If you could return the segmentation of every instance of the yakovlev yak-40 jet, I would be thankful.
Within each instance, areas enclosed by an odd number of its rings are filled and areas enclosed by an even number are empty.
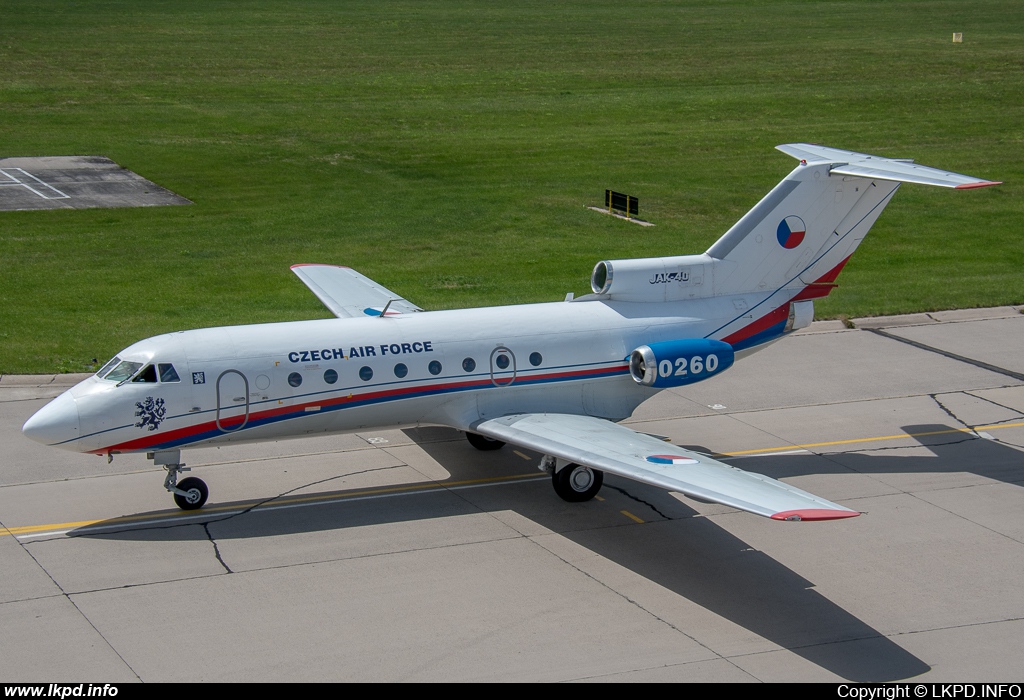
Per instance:
[[[509,443],[538,452],[559,496],[568,501],[587,501],[600,490],[605,472],[779,520],[825,520],[857,516],[857,512],[765,476],[744,471],[617,424],[659,390],[698,382],[725,372],[733,363],[813,321],[813,300],[828,295],[844,266],[902,182],[965,189],[1000,184],[898,160],[807,144],[778,146],[801,163],[702,255],[599,261],[592,274],[592,294],[555,303],[427,312],[349,268],[318,264],[294,265],[292,270],[338,318],[181,331],[145,339],[125,349],[93,375],[50,402],[24,423],[23,433],[34,441],[68,450],[105,455],[142,451],[168,471],[165,486],[182,509],[200,509],[209,495],[205,483],[191,476],[180,481],[181,449],[390,427],[437,425],[464,430],[472,446],[488,451]]]

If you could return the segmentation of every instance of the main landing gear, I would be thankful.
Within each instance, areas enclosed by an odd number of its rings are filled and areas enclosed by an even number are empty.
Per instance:
[[[540,469],[551,474],[553,487],[557,495],[567,502],[584,502],[592,499],[600,490],[603,484],[603,471],[583,465],[568,462],[546,454],[541,460]]]
[[[592,499],[600,490],[603,484],[604,472],[587,466],[568,462],[550,455],[544,455],[539,466],[540,470],[551,474],[553,487],[557,495],[567,502],[584,502]],[[505,442],[466,431],[466,436],[471,445],[480,450],[486,451],[497,450],[504,446]]]
[[[164,483],[165,489],[173,494],[174,501],[178,507],[184,510],[195,510],[201,508],[206,502],[210,491],[204,481],[195,477],[189,477],[177,482],[179,473],[190,471],[180,460],[180,450],[175,450],[159,452],[148,453],[147,458],[152,459],[155,465],[163,466],[168,473]]]
[[[466,436],[470,444],[477,449],[483,451],[491,451],[501,449],[506,443],[502,441],[487,437],[476,433],[466,432]]]

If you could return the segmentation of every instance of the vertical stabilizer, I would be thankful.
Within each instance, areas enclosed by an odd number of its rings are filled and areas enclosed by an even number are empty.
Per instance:
[[[705,254],[715,261],[714,289],[715,295],[792,290],[797,300],[826,296],[842,267],[863,239],[902,182],[933,185],[962,189],[992,185],[997,183],[914,164],[910,161],[885,158],[809,144],[786,144],[777,148],[801,161],[793,171],[719,239]]]

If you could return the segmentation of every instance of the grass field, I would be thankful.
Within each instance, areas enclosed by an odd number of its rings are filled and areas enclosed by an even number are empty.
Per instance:
[[[287,268],[295,262],[348,264],[428,309],[553,300],[587,291],[590,269],[600,259],[702,252],[795,165],[773,146],[801,140],[917,161],[1006,183],[1002,187],[963,192],[904,186],[839,280],[841,287],[817,307],[818,318],[1024,303],[1024,4],[1017,0],[874,1],[495,2],[450,0],[282,2],[72,2],[0,0],[0,156],[103,155],[196,202],[190,207],[0,213],[0,372],[80,371],[144,336],[198,326],[327,317],[327,312]],[[642,216],[658,225],[645,229],[588,211],[608,187],[639,196]]]

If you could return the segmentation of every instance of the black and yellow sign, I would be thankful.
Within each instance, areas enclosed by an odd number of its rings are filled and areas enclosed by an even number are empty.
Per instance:
[[[612,210],[624,212],[627,216],[633,216],[638,215],[638,198],[606,189],[605,205],[611,213]]]

